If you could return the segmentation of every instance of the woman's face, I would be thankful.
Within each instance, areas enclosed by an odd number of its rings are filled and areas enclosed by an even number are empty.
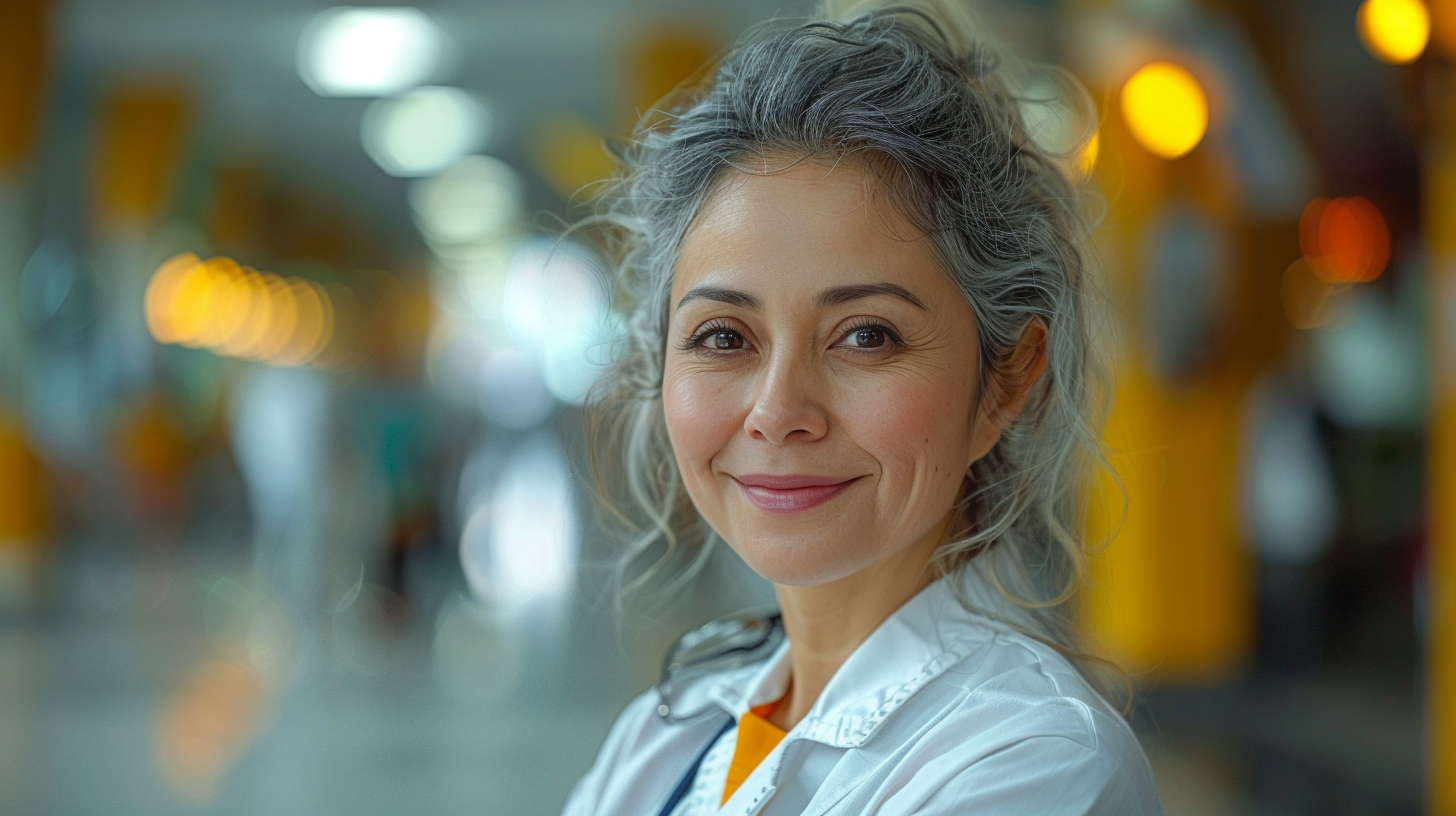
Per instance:
[[[874,177],[860,165],[803,163],[773,175],[732,174],[720,184],[685,237],[671,291],[663,390],[664,412],[673,451],[690,497],[703,517],[756,572],[779,585],[815,585],[843,578],[890,559],[929,558],[943,534],[967,468],[994,445],[1003,423],[988,417],[978,401],[976,323],[971,308],[941,269],[927,240],[885,200]]]

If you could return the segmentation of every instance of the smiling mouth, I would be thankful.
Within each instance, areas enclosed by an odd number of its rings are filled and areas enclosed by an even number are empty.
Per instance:
[[[839,483],[810,485],[794,487],[772,487],[762,484],[746,484],[734,477],[736,483],[751,503],[764,512],[781,514],[799,512],[824,504],[845,491],[861,477],[856,477]],[[780,480],[779,484],[792,483],[792,480]]]

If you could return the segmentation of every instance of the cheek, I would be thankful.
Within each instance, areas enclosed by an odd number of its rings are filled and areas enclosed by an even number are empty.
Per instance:
[[[740,422],[735,419],[735,409],[729,402],[730,389],[708,377],[670,367],[664,374],[662,393],[664,418],[675,455],[686,479],[708,474],[712,458],[725,446]]]
[[[970,406],[969,386],[942,375],[938,377],[906,379],[887,387],[864,390],[844,415],[846,423],[854,426],[852,433],[862,447],[878,460],[885,469],[886,488],[901,493],[909,491],[939,493],[944,485],[959,489],[970,444],[969,410]]]

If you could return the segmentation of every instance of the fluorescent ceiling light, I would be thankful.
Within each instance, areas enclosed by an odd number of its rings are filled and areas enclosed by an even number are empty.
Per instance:
[[[485,109],[473,96],[459,89],[448,87],[419,87],[397,97],[375,100],[366,111],[360,128],[364,149],[379,166],[391,175],[410,177],[432,175],[441,172],[481,145],[486,136],[488,123]]]
[[[339,7],[322,12],[305,29],[299,43],[298,66],[300,76],[316,93],[326,96],[357,96],[390,95],[424,82],[440,64],[445,43],[443,34],[431,19],[418,9],[409,7],[363,8]]]
[[[410,201],[418,224],[432,244],[452,245],[477,243],[501,236],[518,221],[521,204],[521,185],[518,175],[507,163],[492,157],[475,155],[464,157],[440,175],[414,182],[410,190]]]

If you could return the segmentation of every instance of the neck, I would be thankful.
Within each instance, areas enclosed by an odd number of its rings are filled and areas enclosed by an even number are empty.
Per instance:
[[[835,673],[861,643],[893,613],[937,578],[929,560],[940,539],[940,532],[861,571],[827,583],[808,586],[775,585],[788,641],[791,671],[787,694],[770,716],[770,721],[786,731],[803,719]]]

